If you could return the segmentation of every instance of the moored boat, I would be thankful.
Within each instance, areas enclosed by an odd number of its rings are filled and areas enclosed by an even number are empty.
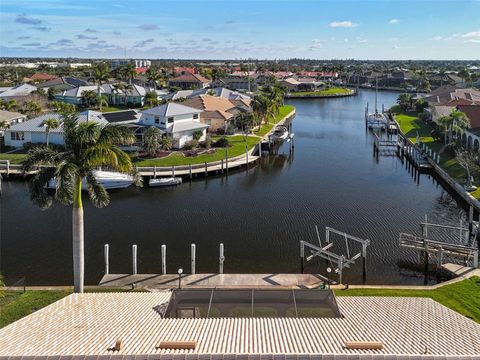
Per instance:
[[[104,188],[108,190],[117,189],[121,189],[126,188],[132,185],[134,181],[133,177],[130,175],[117,172],[94,170],[93,173],[96,179]],[[52,189],[56,188],[56,179],[52,179],[47,183],[47,188]],[[88,185],[85,178],[82,182],[82,190],[88,190]]]
[[[272,135],[271,134],[273,141],[283,141],[287,139],[289,135],[289,134],[288,130],[286,126],[281,125],[276,127]]]
[[[182,178],[178,177],[170,177],[168,178],[153,178],[149,180],[149,186],[152,187],[156,187],[173,186],[178,185],[182,183]]]

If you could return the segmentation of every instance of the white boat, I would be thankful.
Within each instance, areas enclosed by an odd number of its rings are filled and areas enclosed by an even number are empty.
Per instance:
[[[171,177],[167,178],[153,178],[149,180],[149,187],[153,187],[174,186],[182,183],[182,178],[178,177]]]
[[[383,129],[387,130],[388,126],[388,119],[386,113],[385,115],[382,107],[382,112],[379,112],[377,108],[378,85],[378,82],[376,78],[375,95],[375,112],[369,114],[368,107],[368,102],[365,111],[365,119],[367,127],[371,129]]]
[[[271,134],[273,141],[283,141],[287,139],[289,135],[289,133],[287,127],[286,127],[282,125],[276,127],[272,135]]]
[[[130,175],[117,172],[104,171],[98,170],[94,170],[93,173],[96,179],[104,188],[108,190],[117,189],[121,189],[126,188],[132,185],[134,181],[133,177]],[[56,188],[56,179],[51,179],[48,183],[47,188],[52,189]],[[87,179],[83,179],[82,184],[82,190],[87,191],[88,187],[86,180]]]

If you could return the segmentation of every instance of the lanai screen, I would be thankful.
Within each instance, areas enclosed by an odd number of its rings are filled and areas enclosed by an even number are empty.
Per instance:
[[[173,318],[207,318],[230,317],[237,318],[260,317],[316,317],[329,318],[341,316],[333,292],[329,290],[308,290],[302,289],[280,290],[252,289],[180,289],[174,290],[164,317]]]

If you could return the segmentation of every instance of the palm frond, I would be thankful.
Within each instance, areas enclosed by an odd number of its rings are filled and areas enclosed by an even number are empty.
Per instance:
[[[30,197],[32,201],[38,206],[43,209],[48,209],[51,205],[53,200],[53,196],[47,191],[47,186],[49,181],[54,178],[55,174],[55,167],[46,167],[48,168],[43,168],[33,176],[29,183]]]
[[[88,167],[93,168],[91,167],[105,166],[123,173],[131,173],[133,166],[130,156],[115,145],[107,143],[101,143],[95,145],[91,147],[85,151],[85,160]]]
[[[111,125],[107,125],[101,129],[98,141],[101,142],[107,142],[118,145],[130,145],[134,143],[136,139],[133,129],[125,126]]]
[[[79,170],[77,166],[71,162],[63,162],[57,166],[55,173],[56,185],[56,189],[55,198],[60,202],[65,205],[70,205],[73,203],[73,199],[75,187],[75,180],[79,174]]]
[[[29,150],[28,155],[22,163],[24,171],[31,171],[34,167],[44,165],[56,165],[58,162],[60,153],[57,151],[45,146],[39,146],[33,148]]]
[[[106,190],[96,179],[93,173],[91,171],[86,174],[86,181],[87,181],[89,197],[94,206],[98,208],[104,207],[108,205],[110,201],[109,195]]]
[[[92,122],[86,122],[78,124],[75,130],[75,135],[74,143],[79,146],[84,147],[89,145],[87,144],[95,144],[98,140],[100,135],[101,129],[98,123]]]

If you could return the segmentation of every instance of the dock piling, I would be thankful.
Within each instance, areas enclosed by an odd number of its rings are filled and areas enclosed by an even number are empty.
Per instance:
[[[137,245],[135,244],[133,245],[132,246],[132,264],[133,270],[132,268],[133,275],[137,275]]]
[[[304,272],[304,260],[305,256],[304,241],[300,241],[300,273],[303,274]]]
[[[192,166],[190,163],[189,168],[189,175],[191,181],[192,178]]]
[[[104,254],[105,270],[105,274],[109,274],[109,244],[104,244]]]
[[[166,246],[167,245],[163,244],[161,246],[161,259],[162,275],[165,275],[167,273],[166,270]]]
[[[195,274],[196,260],[196,246],[195,244],[191,244],[191,273],[192,275]]]
[[[175,167],[176,166],[172,165],[172,177],[175,177]]]
[[[224,263],[225,259],[224,252],[224,244],[222,243],[220,243],[219,247],[219,251],[220,255],[219,256],[219,273],[222,274],[223,274],[224,268]]]
[[[208,167],[207,162],[204,163],[205,173],[205,177],[209,176],[208,175]]]

